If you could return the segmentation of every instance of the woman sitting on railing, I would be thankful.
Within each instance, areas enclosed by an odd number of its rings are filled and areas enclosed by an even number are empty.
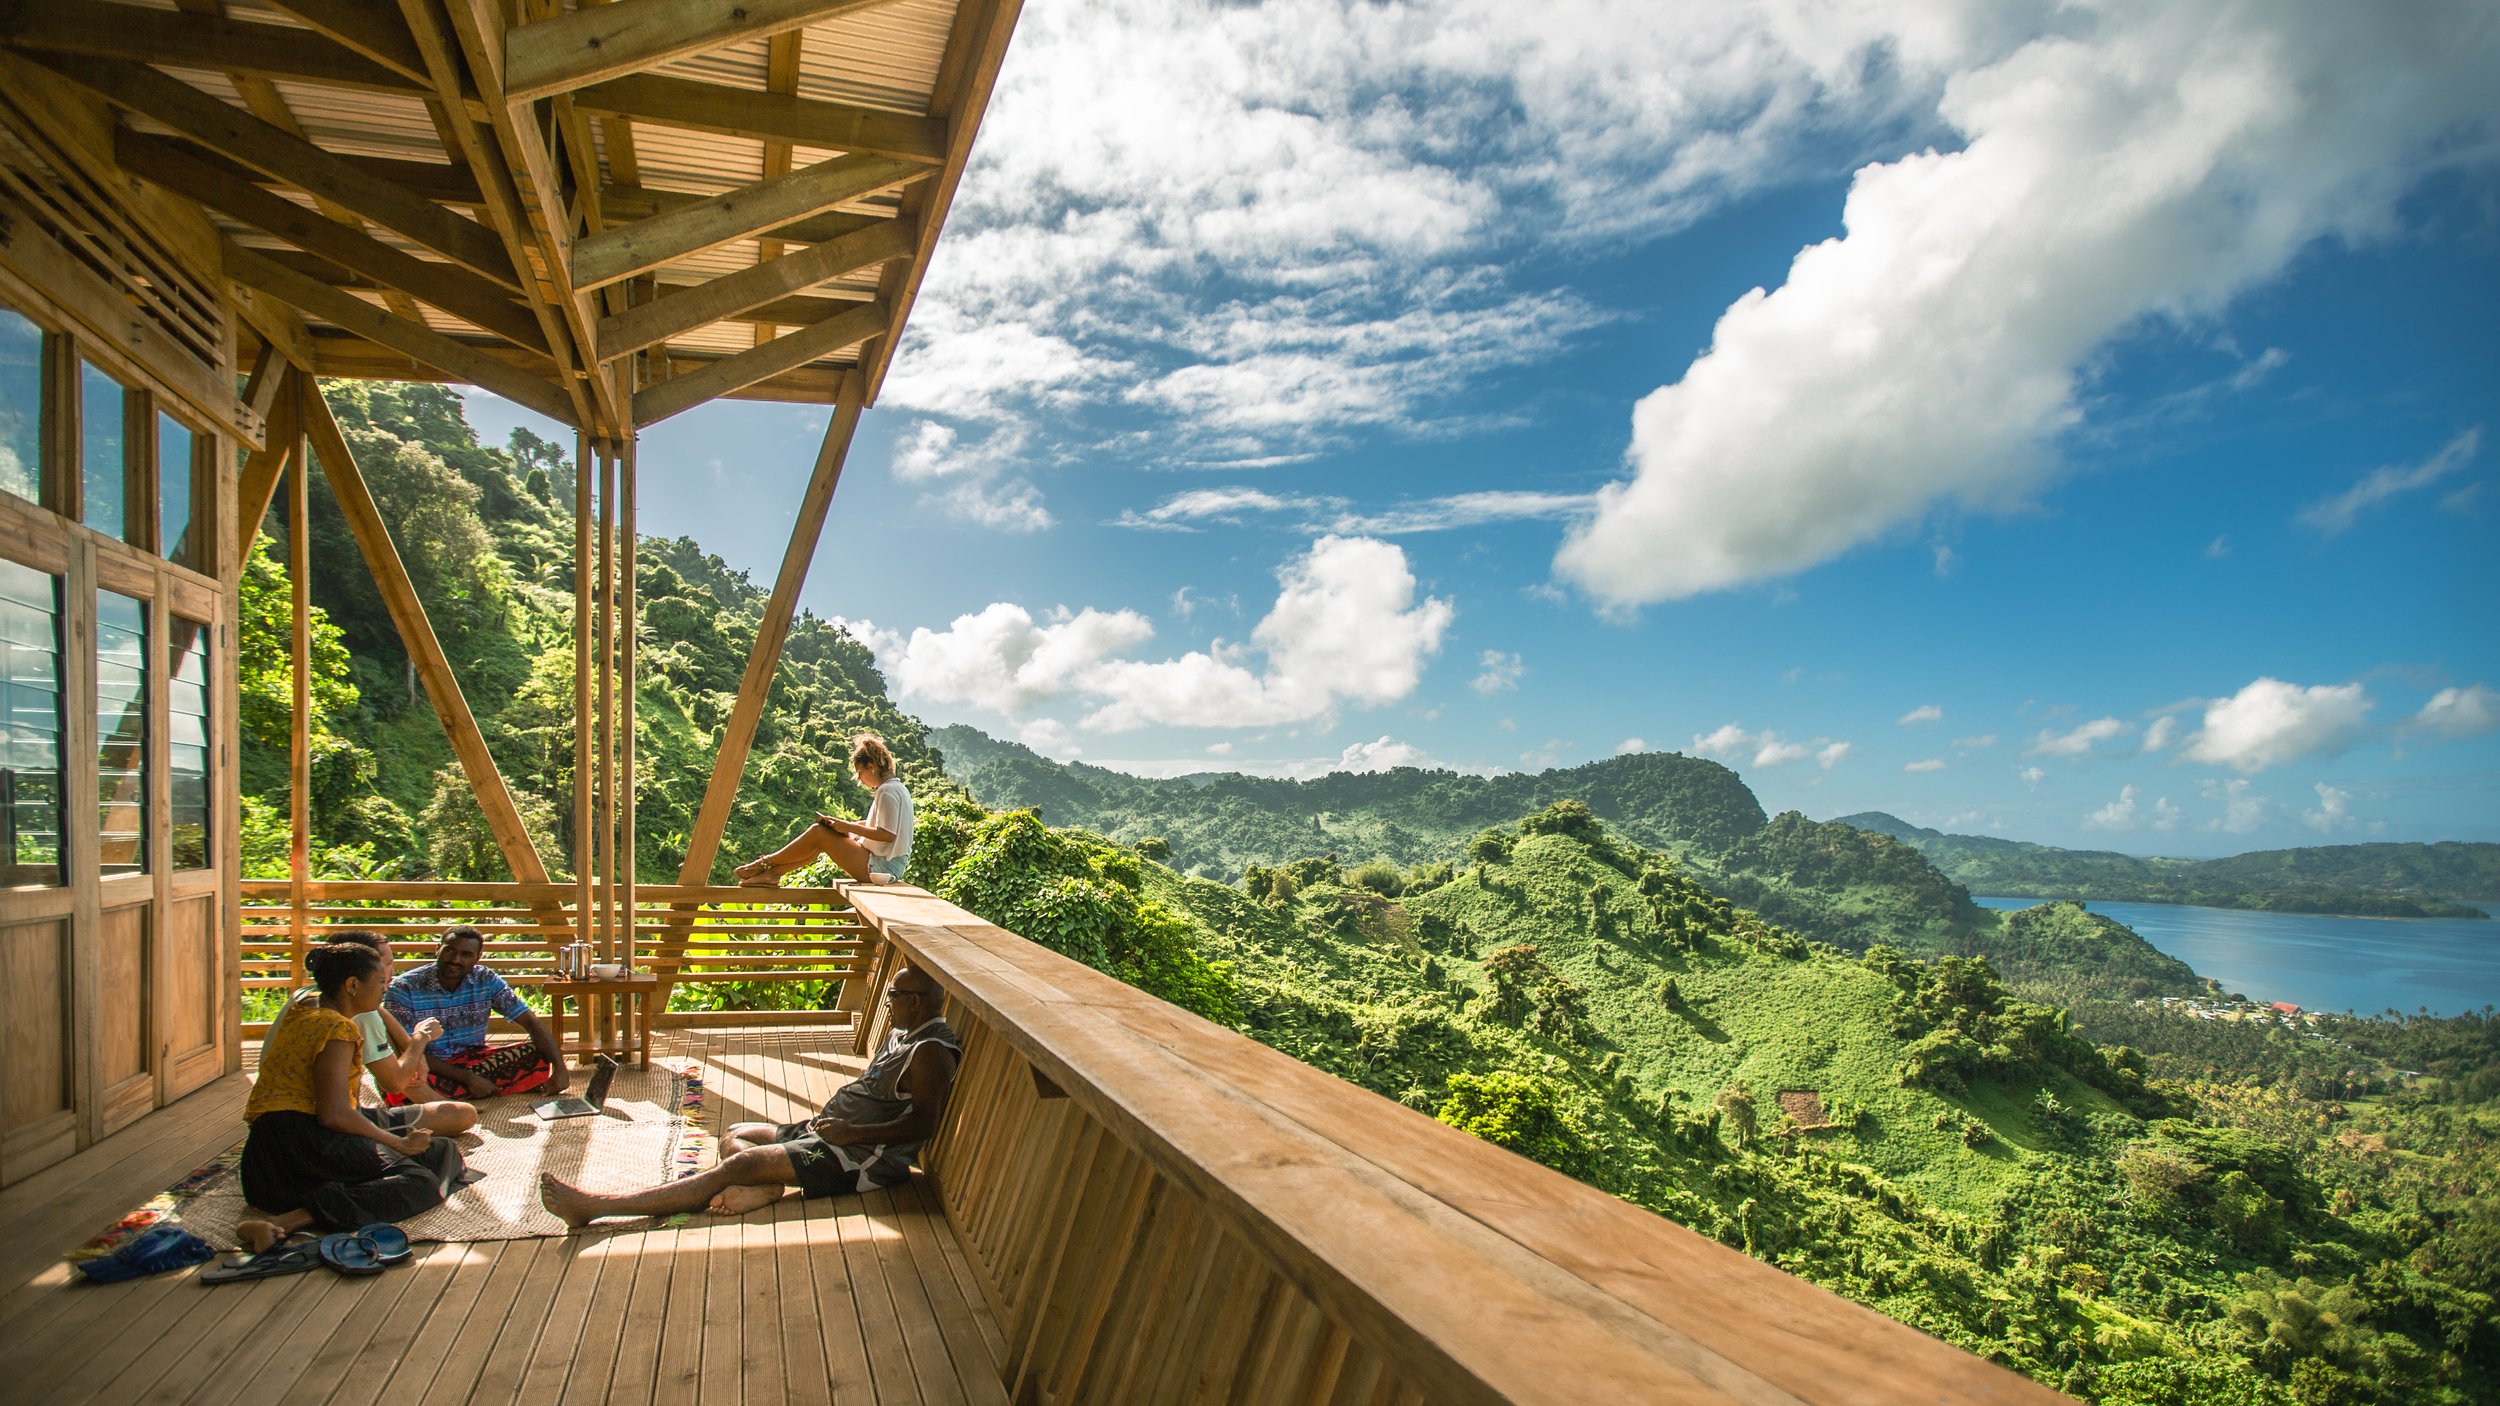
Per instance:
[[[258,1253],[298,1230],[351,1231],[376,1222],[397,1222],[442,1202],[463,1169],[457,1144],[424,1128],[419,1106],[377,1111],[379,1122],[355,1103],[356,1072],[362,1043],[354,1017],[377,1008],[391,976],[387,965],[373,948],[343,941],[318,948],[306,959],[319,993],[318,1002],[289,1014],[266,1039],[245,1114],[250,1126],[239,1167],[245,1200],[266,1216],[240,1221],[235,1232],[245,1247]]]
[[[353,1016],[360,1038],[359,1058],[385,1102],[400,1103],[419,1099],[422,1110],[419,1125],[438,1135],[467,1132],[478,1121],[474,1106],[442,1096],[427,1083],[429,1045],[443,1034],[443,1022],[430,1016],[406,1028],[386,1006]],[[264,1035],[264,1044],[275,1039],[294,1013],[317,1006],[321,996],[316,987],[307,986],[292,993]],[[387,938],[375,932],[358,930],[335,934],[333,941],[368,947],[381,957],[386,975],[393,970],[393,950]]]
[[[821,814],[781,849],[740,866],[734,872],[743,887],[778,887],[782,877],[822,857],[831,859],[855,882],[899,882],[907,866],[913,840],[914,816],[909,792],[895,774],[895,762],[886,741],[874,732],[855,734],[850,759],[857,784],[873,793],[865,820],[854,821]]]

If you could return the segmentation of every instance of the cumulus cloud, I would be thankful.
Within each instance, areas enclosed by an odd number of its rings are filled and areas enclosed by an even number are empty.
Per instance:
[[[2314,784],[2319,806],[2303,812],[2303,823],[2324,835],[2354,826],[2355,822],[2350,809],[2353,794],[2348,790],[2323,782]]]
[[[965,520],[1007,531],[1039,531],[1054,524],[1037,486],[1016,472],[1026,445],[1025,433],[1018,427],[997,428],[978,440],[966,440],[954,425],[932,420],[921,422],[899,442],[892,467],[897,479],[923,486],[922,502]]]
[[[1479,491],[1365,507],[1339,496],[1281,493],[1239,486],[1181,491],[1146,509],[1125,509],[1111,524],[1134,529],[1187,532],[1200,531],[1207,525],[1240,525],[1264,516],[1283,529],[1353,535],[1401,536],[1518,521],[1560,520],[1584,513],[1592,501],[1588,495],[1519,490]]]
[[[1947,769],[1949,763],[1943,758],[1939,757],[1913,761],[1904,765],[1902,771],[1906,774],[1921,774],[1937,772]]]
[[[2098,744],[2124,735],[2133,729],[2115,717],[2104,717],[2080,725],[2063,733],[2046,728],[2037,733],[2023,753],[2025,757],[2052,757],[2073,758],[2091,755]]]
[[[2146,755],[2154,754],[2168,749],[2177,738],[2179,724],[2175,716],[2166,714],[2156,718],[2146,729],[2139,748],[2139,754]]]
[[[1618,756],[1644,753],[1649,750],[1648,744],[1641,737],[1636,736],[1627,738],[1616,746],[1615,752]]]
[[[1355,743],[1345,748],[1333,770],[1348,772],[1372,772],[1392,770],[1401,767],[1429,768],[1436,765],[1432,758],[1420,748],[1385,735],[1373,741]]]
[[[1470,688],[1481,695],[1516,689],[1526,670],[1520,654],[1485,649],[1479,657],[1480,672],[1470,681]]]
[[[2330,538],[2349,530],[2363,513],[2398,495],[2429,487],[2469,464],[2478,454],[2481,429],[2480,425],[2461,432],[2424,461],[2410,465],[2387,466],[2374,469],[2346,491],[2307,505],[2298,515],[2298,522]]]
[[[1897,725],[1906,726],[1939,721],[1945,716],[1940,706],[1930,704],[1914,708],[1897,719]]]
[[[2262,676],[2230,697],[2209,703],[2200,729],[2189,737],[2179,753],[2181,759],[2228,767],[2248,775],[2290,761],[2339,755],[2359,739],[2372,703],[2359,683],[2305,687]]]
[[[1691,745],[1691,754],[1732,763],[1743,761],[1756,768],[1772,768],[1811,757],[1827,772],[1843,760],[1853,744],[1820,736],[1809,741],[1784,738],[1775,731],[1750,731],[1735,723],[1727,723],[1707,734],[1696,734]]]
[[[2039,783],[2046,778],[2047,774],[2043,769],[2036,766],[2021,768],[2016,775],[2025,782],[2027,788],[2036,789]]]
[[[1411,695],[1455,613],[1447,600],[1423,597],[1400,547],[1370,539],[1326,537],[1280,569],[1278,598],[1244,645],[1223,644],[1158,661],[1120,657],[1152,638],[1153,623],[1135,611],[1058,610],[1038,620],[1021,605],[1002,602],[957,618],[943,632],[918,627],[907,636],[864,622],[842,622],[870,645],[904,698],[983,707],[1011,716],[1058,699],[1089,698],[1097,705],[1079,724],[1090,732],[1122,731],[1152,724],[1200,727],[1264,726],[1328,718],[1343,706],[1374,707]],[[1251,667],[1252,653],[1264,655],[1263,667]]]
[[[2262,828],[2271,802],[2267,798],[2252,794],[2250,781],[2243,779],[2220,781],[2207,779],[2198,783],[2201,797],[2221,805],[2221,813],[2204,824],[2204,830],[2234,833],[2247,833]]]
[[[2084,817],[2083,822],[2084,828],[2118,831],[2131,830],[2136,826],[2137,787],[2125,784],[2116,800]]]
[[[2151,828],[2157,831],[2168,832],[2176,829],[2183,816],[2183,809],[2164,796],[2157,799],[2154,805]]]
[[[1961,141],[1858,170],[1843,212],[1844,234],[1800,251],[1780,288],[1748,292],[1722,315],[1706,352],[1634,410],[1626,479],[1601,490],[1597,516],[1566,536],[1556,572],[1614,607],[1675,599],[1802,570],[1871,540],[1904,533],[1941,504],[1986,508],[2023,500],[2051,474],[2051,441],[2081,418],[2079,391],[2094,351],[2148,319],[2205,316],[2274,275],[2319,237],[2364,238],[2391,226],[2395,201],[2449,153],[2442,143],[2492,123],[2488,74],[2500,69],[2500,33],[2470,0],[2415,7],[2403,17],[2328,0],[2107,0],[2061,8],[2010,50],[1990,45],[2002,30],[1968,29],[1899,63],[1939,62],[1949,74],[1937,112]],[[1846,12],[1876,26],[1935,16],[1933,6]]]
[[[2461,739],[2500,729],[2500,692],[2480,683],[2467,686],[2442,688],[2407,722],[2407,730],[2448,739]]]

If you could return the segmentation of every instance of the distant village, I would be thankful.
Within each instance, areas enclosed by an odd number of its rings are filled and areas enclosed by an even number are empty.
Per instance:
[[[2258,1002],[2228,997],[2206,996],[2191,997],[2165,996],[2140,999],[2135,1003],[2140,1007],[2157,1006],[2169,1012],[2198,1019],[2277,1024],[2289,1028],[2317,1029],[2324,1021],[2328,1013],[2306,1010],[2292,1002]]]

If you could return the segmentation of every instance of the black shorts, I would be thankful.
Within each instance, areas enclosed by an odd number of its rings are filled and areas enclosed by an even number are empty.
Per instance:
[[[851,1194],[858,1190],[858,1172],[845,1166],[835,1149],[812,1131],[811,1121],[777,1124],[775,1140],[790,1157],[796,1183],[804,1197],[824,1197]]]

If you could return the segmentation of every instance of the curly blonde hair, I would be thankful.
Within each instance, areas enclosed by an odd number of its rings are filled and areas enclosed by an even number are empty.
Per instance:
[[[853,736],[849,762],[855,767],[875,772],[880,782],[894,778],[896,769],[895,760],[885,739],[875,732],[862,731]]]

